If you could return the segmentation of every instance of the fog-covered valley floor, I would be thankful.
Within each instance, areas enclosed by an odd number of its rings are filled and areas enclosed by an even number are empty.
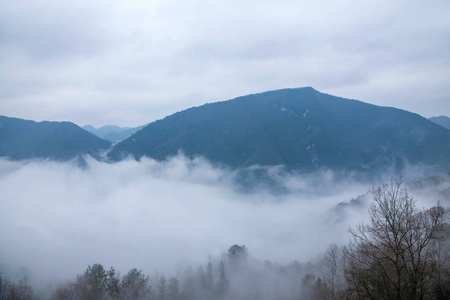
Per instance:
[[[87,158],[86,167],[78,167],[74,162],[64,163],[45,161],[14,162],[4,159],[0,160],[0,272],[13,279],[20,266],[27,266],[33,276],[34,284],[42,286],[48,283],[61,282],[83,272],[87,266],[96,263],[114,267],[123,274],[134,266],[151,275],[156,269],[169,276],[179,268],[207,263],[208,259],[220,257],[232,244],[246,245],[251,258],[260,261],[267,260],[282,264],[297,260],[302,262],[313,261],[332,243],[343,245],[349,241],[348,228],[362,222],[367,215],[368,200],[359,205],[349,205],[336,209],[337,205],[367,193],[374,183],[361,183],[354,179],[339,179],[331,172],[322,172],[307,176],[295,175],[278,168],[266,169],[268,176],[283,187],[283,192],[274,192],[269,185],[260,184],[243,190],[236,171],[215,167],[201,159],[190,160],[181,155],[164,162],[157,162],[151,159],[131,160],[110,164]],[[437,202],[427,197],[427,193],[418,193],[418,207],[431,206]],[[448,180],[437,188],[441,191],[449,184]]]

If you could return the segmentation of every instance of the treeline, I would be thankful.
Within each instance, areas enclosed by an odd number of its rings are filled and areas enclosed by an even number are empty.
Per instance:
[[[369,210],[370,220],[350,230],[352,241],[345,246],[330,245],[321,258],[314,263],[304,263],[294,262],[286,265],[252,260],[246,246],[232,245],[223,256],[195,269],[188,267],[171,278],[157,272],[150,276],[137,269],[132,269],[122,276],[116,272],[114,268],[106,269],[100,264],[90,266],[73,280],[65,282],[54,288],[49,298],[53,300],[120,300],[137,299],[160,300],[209,300],[213,299],[254,300],[384,299],[419,299],[450,299],[450,245],[449,212],[439,205],[428,209],[418,209],[413,198],[409,196],[401,180],[393,180],[389,183],[372,190],[373,202]],[[39,299],[29,285],[29,277],[23,275],[16,284],[0,277],[0,299]]]
[[[394,179],[389,183],[372,190],[373,202],[369,210],[370,219],[367,224],[363,223],[349,230],[353,240],[346,246],[339,248],[335,245],[329,246],[317,268],[318,277],[315,284],[317,295],[312,299],[379,299],[394,300],[436,299],[440,300],[450,299],[450,242],[449,211],[438,205],[429,209],[418,209],[414,200],[408,193],[401,180]]]
[[[210,260],[207,264],[198,266],[196,268],[188,267],[181,270],[174,276],[168,277],[158,272],[151,275],[144,274],[141,270],[133,269],[121,277],[115,271],[113,267],[107,270],[100,264],[89,266],[83,274],[77,276],[76,280],[67,282],[58,286],[52,296],[53,300],[73,299],[80,300],[106,299],[110,300],[117,299],[129,300],[133,299],[170,300],[200,300],[223,299],[298,299],[302,287],[298,284],[305,274],[313,272],[314,268],[312,264],[303,265],[296,262],[286,265],[276,265],[269,262],[258,262],[250,259],[247,248],[243,245],[234,245],[229,248],[227,253],[220,258]]]
[[[314,273],[314,265],[310,263],[304,264],[293,262],[287,265],[279,265],[267,261],[261,262],[250,260],[246,246],[234,245],[229,248],[227,253],[218,259],[211,259],[206,265],[201,265],[196,268],[188,267],[179,271],[175,276],[167,277],[159,272],[149,275],[136,268],[131,269],[124,275],[119,274],[114,267],[106,268],[100,264],[94,264],[87,267],[83,274],[79,274],[74,280],[70,280],[55,286],[47,298],[54,300],[120,300],[138,299],[155,300],[200,300],[223,299],[310,299],[305,297],[298,298],[304,285],[301,281],[305,274]],[[4,279],[0,299],[22,299],[31,300],[44,299],[32,291],[29,281],[20,283],[21,290],[25,286],[31,293],[17,293],[19,285]]]
[[[32,300],[39,299],[30,284],[31,278],[27,268],[25,266],[19,270],[18,275],[17,273],[18,278],[17,282],[12,282],[5,278],[0,274],[0,300]]]

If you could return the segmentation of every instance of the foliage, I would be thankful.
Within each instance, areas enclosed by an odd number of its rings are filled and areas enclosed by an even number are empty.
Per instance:
[[[149,276],[145,276],[142,271],[135,268],[133,268],[125,275],[123,277],[120,283],[120,298],[124,300],[130,300],[147,299],[151,294],[151,289],[149,283]]]
[[[245,245],[240,246],[235,244],[228,249],[228,260],[231,266],[236,267],[238,267],[247,259],[248,255],[248,251]]]

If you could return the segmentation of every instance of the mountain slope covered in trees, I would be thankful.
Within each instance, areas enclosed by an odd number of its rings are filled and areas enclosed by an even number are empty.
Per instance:
[[[59,160],[66,160],[74,158],[80,155],[88,154],[99,159],[99,152],[106,149],[111,146],[111,142],[103,140],[72,123],[68,122],[51,122],[45,121],[41,122],[37,122],[15,118],[0,116],[0,156],[5,156],[15,160],[35,158],[39,158]]]
[[[419,115],[395,108],[377,106],[354,100],[345,99],[322,93],[308,87],[295,89],[286,89],[239,97],[235,99],[191,108],[150,124],[132,136],[116,145],[108,155],[111,160],[120,160],[130,155],[137,159],[146,156],[161,160],[174,155],[181,151],[189,157],[202,156],[213,162],[234,167],[245,167],[255,165],[284,165],[291,169],[308,172],[323,168],[345,171],[372,172],[389,169],[402,170],[407,164],[416,165],[430,165],[444,168],[450,166],[450,132]]]

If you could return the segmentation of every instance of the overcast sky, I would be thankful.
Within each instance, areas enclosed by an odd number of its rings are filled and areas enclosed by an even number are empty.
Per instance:
[[[99,0],[58,1],[52,0],[20,1],[0,0],[0,115],[37,120],[73,121],[78,124],[134,126],[141,125],[189,107],[228,99],[247,94],[289,87],[311,86],[322,92],[372,103],[405,109],[427,117],[450,114],[450,1],[383,1],[305,1],[169,0],[121,1]]]

